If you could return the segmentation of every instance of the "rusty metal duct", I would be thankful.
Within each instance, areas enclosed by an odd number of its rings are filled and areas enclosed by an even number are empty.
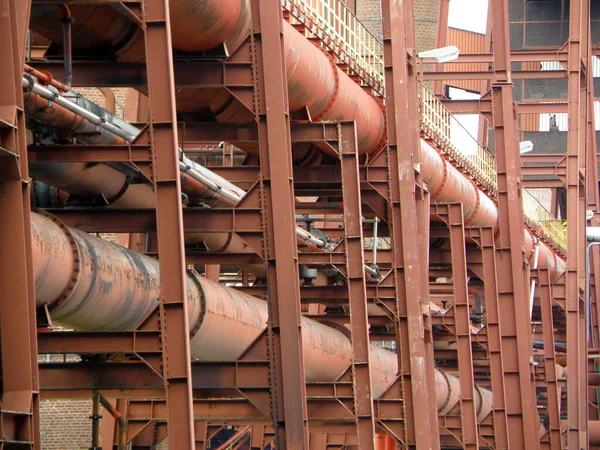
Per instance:
[[[47,305],[54,323],[76,330],[95,331],[133,330],[157,307],[160,287],[158,261],[83,232],[65,227],[51,215],[32,214],[31,224],[34,274],[37,307]],[[244,351],[266,328],[268,316],[267,302],[210,281],[191,271],[186,275],[186,296],[188,303],[188,317],[191,334],[191,353],[194,358],[204,361],[236,361]],[[336,381],[352,365],[352,346],[348,336],[342,329],[335,329],[307,318],[302,318],[302,338],[307,382]],[[395,380],[398,366],[397,354],[372,344],[370,350],[374,398],[379,398]],[[454,408],[460,397],[460,383],[455,376],[436,370],[436,395],[439,413],[445,414]],[[491,411],[491,391],[474,386],[474,395],[479,421],[483,420]],[[224,328],[228,331],[228,339],[221,339]]]
[[[306,109],[313,121],[331,121],[354,120],[357,125],[359,153],[367,153],[379,149],[383,144],[385,121],[383,111],[379,103],[339,69],[331,58],[286,22],[284,28],[290,112],[296,112]],[[223,44],[232,52],[248,34],[251,27],[251,14],[248,0],[171,0],[170,7],[173,47],[184,52],[198,52],[212,49]],[[80,48],[97,47],[101,44],[110,43],[122,60],[142,60],[144,54],[142,36],[127,18],[117,14],[110,6],[95,6],[73,5],[72,14],[76,20],[72,27],[74,45]],[[241,110],[238,102],[233,102],[229,93],[184,88],[178,98],[178,111],[198,111],[210,106],[218,121],[231,123],[251,121],[255,118]],[[34,5],[31,18],[31,28],[55,42],[60,42],[63,36],[58,21],[61,12],[58,7]]]
[[[431,194],[431,202],[436,203],[448,203],[457,202],[463,204],[463,213],[466,226],[481,227],[490,227],[497,231],[498,227],[499,214],[496,204],[475,185],[471,180],[466,177],[453,166],[436,150],[421,138],[421,151],[423,178],[428,182]],[[556,281],[566,270],[566,262],[543,242],[539,242],[538,259],[538,267],[549,269],[552,279]],[[533,263],[536,238],[525,228],[523,241],[526,258]]]
[[[22,81],[26,89],[25,108],[29,116],[55,127],[58,133],[69,135],[80,129],[86,130],[95,129],[97,123],[102,133],[93,133],[91,138],[84,134],[82,139],[90,143],[115,144],[133,140],[138,133],[138,129],[79,95],[76,104],[60,96],[53,87],[41,88],[30,78]],[[126,176],[120,172],[107,166],[64,163],[31,164],[33,177],[76,195],[102,195],[109,200],[111,208],[152,208],[154,204],[154,195],[149,186],[141,185],[128,186]],[[496,228],[498,227],[498,211],[495,203],[480,190],[475,184],[456,169],[431,146],[421,139],[423,167],[423,177],[429,184],[433,202],[462,202],[466,225]],[[182,189],[189,195],[202,198],[205,202],[215,206],[232,206],[242,198],[245,192],[206,168],[188,159],[182,153],[181,170],[191,175],[182,185]],[[247,245],[237,236],[226,233],[213,233],[186,237],[192,242],[203,240],[210,250],[219,251],[243,252],[248,251]],[[539,242],[538,251],[538,267],[549,269],[553,279],[559,278],[566,270],[565,262],[546,244]],[[297,228],[299,246],[309,246],[313,251],[323,247],[322,242],[304,229]],[[524,229],[524,251],[528,260],[533,261],[535,252],[536,240],[528,230]],[[38,108],[43,103],[47,103],[50,98],[60,102],[53,108]],[[257,266],[254,271],[263,272]]]

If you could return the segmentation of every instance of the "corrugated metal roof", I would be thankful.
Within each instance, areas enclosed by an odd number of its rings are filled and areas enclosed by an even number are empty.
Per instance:
[[[458,47],[461,53],[466,54],[478,54],[485,53],[485,35],[472,32],[449,27],[447,37],[447,46],[454,45]],[[466,72],[487,70],[486,63],[447,63],[442,66],[444,71],[455,72],[453,71]],[[481,88],[481,81],[477,80],[451,80],[445,84],[475,92],[480,92]]]

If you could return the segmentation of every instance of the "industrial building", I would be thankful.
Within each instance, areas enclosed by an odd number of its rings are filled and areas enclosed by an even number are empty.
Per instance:
[[[0,0],[0,449],[338,450],[447,449],[600,449],[600,223],[597,141],[600,107],[593,94],[600,78],[600,2],[593,0],[95,0]]]

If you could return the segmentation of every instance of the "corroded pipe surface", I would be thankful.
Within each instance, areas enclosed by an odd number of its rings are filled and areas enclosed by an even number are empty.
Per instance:
[[[431,201],[435,203],[450,203],[457,202],[463,204],[463,213],[466,225],[474,227],[490,227],[497,231],[499,217],[497,208],[494,202],[479,189],[475,185],[471,180],[466,177],[455,168],[430,145],[421,138],[421,151],[423,178],[428,182],[431,194]],[[566,270],[565,262],[549,247],[545,243],[541,242],[539,247],[538,268],[546,268],[550,270],[551,279],[555,280],[561,276]],[[534,255],[535,239],[527,229],[524,229],[523,250],[528,261],[533,262]]]
[[[47,304],[53,321],[62,326],[78,330],[133,330],[157,307],[160,286],[158,261],[109,242],[63,226],[51,216],[32,214],[33,257],[37,305]],[[266,329],[268,316],[267,303],[259,299],[220,285],[189,271],[186,277],[186,296],[188,303],[188,318],[192,335],[191,346],[192,357],[206,361],[233,361],[240,357],[246,348]],[[352,365],[352,345],[345,329],[337,329],[304,317],[302,321],[302,339],[307,382],[336,381]],[[378,399],[395,380],[397,371],[397,354],[371,344],[371,359],[373,396]],[[457,402],[459,385],[457,378],[436,370],[438,407],[442,413],[449,411]],[[227,329],[227,339],[223,339],[222,331]],[[478,410],[482,407],[475,397]]]
[[[47,304],[54,323],[70,328],[89,331],[100,330],[132,330],[149,315],[158,304],[159,285],[157,261],[77,230],[66,228],[53,218],[32,213],[32,243],[37,306]],[[188,280],[186,292],[191,311],[199,312],[199,294],[192,280]]]
[[[290,111],[295,112],[307,108],[313,120],[355,120],[357,125],[359,153],[369,153],[381,147],[385,124],[383,112],[378,102],[363,90],[334,64],[328,55],[311,43],[288,23],[284,21],[284,31]],[[251,19],[249,0],[170,0],[170,12],[173,47],[184,52],[198,52],[212,49],[224,43],[231,52],[250,33]],[[110,43],[123,60],[142,60],[144,52],[141,34],[132,29],[132,24],[109,7],[97,6],[73,6],[72,13],[76,20],[72,27],[74,40],[80,48],[98,47],[99,41]],[[183,111],[198,111],[209,107],[218,121],[230,123],[247,122],[255,119],[223,89],[184,89],[178,97],[178,110]],[[55,42],[60,42],[61,35],[51,22],[61,15],[57,7],[36,5],[33,9],[31,28]]]

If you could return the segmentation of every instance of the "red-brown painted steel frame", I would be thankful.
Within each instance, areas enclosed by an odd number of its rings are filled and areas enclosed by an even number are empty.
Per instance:
[[[560,419],[560,407],[561,399],[557,380],[556,367],[555,346],[550,344],[555,342],[554,331],[554,324],[552,306],[552,286],[550,280],[550,276],[547,270],[537,269],[537,275],[538,289],[540,300],[541,317],[543,330],[545,371],[548,400],[547,411],[549,428],[548,426],[550,446],[552,450],[562,448],[562,433]]]
[[[450,247],[452,262],[452,280],[454,291],[454,301],[453,310],[455,323],[454,327],[457,343],[457,356],[461,391],[459,403],[460,407],[462,434],[462,443],[465,449],[479,449],[478,436],[477,415],[475,407],[475,388],[471,335],[471,314],[469,302],[467,264],[465,243],[464,218],[461,204],[449,204],[447,208],[447,222],[450,232]]]
[[[0,409],[1,428],[0,447],[8,448],[15,442],[21,441],[30,448],[40,449],[39,411],[35,295],[32,266],[30,219],[30,185],[26,145],[26,130],[21,79],[24,61],[27,26],[31,5],[30,1],[9,0],[3,4],[4,8],[0,17],[0,58],[3,62],[0,73],[0,193],[0,331],[2,386]]]
[[[357,418],[357,428],[359,448],[369,450],[375,450],[375,426],[371,383],[368,318],[367,303],[365,265],[363,242],[362,215],[357,140],[355,122],[341,122],[339,126],[340,137],[339,152],[342,180],[344,215],[344,240],[346,255],[346,278],[349,300],[351,337],[353,353],[352,367],[354,391],[355,414]]]
[[[501,324],[500,323],[500,309],[498,293],[498,276],[495,257],[496,252],[494,231],[490,228],[484,228],[471,231],[470,235],[475,238],[481,251],[481,261],[484,287],[486,320],[490,366],[490,373],[491,389],[493,394],[492,403],[492,410],[495,442],[498,448],[508,448],[509,444],[507,416],[506,409],[506,387],[504,377]]]
[[[586,317],[587,309],[581,288],[585,272],[585,250],[586,246],[585,217],[586,204],[585,189],[585,141],[587,137],[587,72],[582,69],[582,64],[587,63],[590,18],[589,13],[589,2],[581,0],[572,0],[570,4],[569,39],[567,43],[568,101],[569,105],[566,162],[567,220],[567,245],[569,249],[569,255],[565,277],[566,287],[566,321],[567,365],[569,369],[569,382],[567,386],[567,448],[584,448],[588,447],[587,436],[587,402],[582,400],[587,398],[587,368]]]
[[[437,48],[447,47],[448,22],[450,6],[450,0],[439,0],[437,24],[436,47]],[[443,96],[443,89],[444,85],[442,80],[437,80],[433,82],[433,91],[436,96]],[[440,72],[444,70],[442,64],[435,64],[434,68],[436,72]]]
[[[309,438],[302,343],[299,276],[296,239],[289,239],[295,232],[295,208],[291,148],[290,121],[285,70],[285,57],[283,43],[283,24],[281,3],[276,0],[252,0],[253,23],[252,42],[254,55],[255,87],[255,104],[261,169],[260,184],[263,207],[264,235],[264,257],[267,262],[267,275],[269,290],[269,310],[268,335],[270,343],[271,369],[271,394],[273,421],[277,449],[308,448]]]
[[[183,225],[176,114],[175,105],[175,90],[170,29],[169,4],[168,0],[144,0],[143,12],[148,80],[149,116],[153,180],[156,196],[156,217],[161,281],[160,304],[160,319],[162,350],[162,372],[167,399],[169,440],[169,449],[185,450],[194,448],[193,410],[189,342],[190,331],[188,320],[185,284],[185,255],[183,245]]]
[[[499,235],[496,245],[499,298],[505,389],[512,394],[506,396],[506,407],[510,446],[515,449],[539,449],[538,428],[539,421],[535,405],[535,391],[532,380],[531,349],[531,325],[529,319],[527,287],[523,269],[522,240],[523,207],[519,192],[520,187],[521,169],[516,119],[513,101],[513,88],[511,66],[507,0],[491,0],[493,23],[492,32],[494,68],[492,87],[498,185]]]
[[[398,301],[397,319],[403,328],[399,330],[401,334],[411,330],[407,326],[406,318],[419,319],[421,326],[413,326],[412,331],[416,333],[401,335],[397,347],[401,350],[400,361],[406,363],[412,357],[416,355],[423,355],[427,365],[427,369],[423,372],[427,381],[418,387],[411,383],[414,380],[415,374],[409,374],[407,369],[402,369],[401,374],[403,378],[403,382],[398,385],[405,389],[405,413],[415,415],[423,413],[416,418],[421,419],[427,418],[429,423],[429,428],[425,430],[420,429],[416,431],[424,434],[429,432],[430,436],[425,437],[421,435],[420,439],[422,443],[427,442],[427,446],[434,448],[439,446],[439,438],[437,432],[437,417],[431,413],[431,402],[426,406],[424,398],[421,394],[426,393],[431,387],[430,373],[433,369],[433,355],[432,346],[428,345],[427,338],[430,328],[428,321],[422,319],[422,312],[421,308],[427,304],[427,294],[425,286],[427,286],[427,264],[423,261],[427,261],[427,256],[423,249],[427,249],[427,243],[421,242],[416,246],[408,240],[414,240],[413,235],[408,232],[414,229],[411,224],[407,224],[406,218],[412,213],[418,218],[418,223],[422,226],[425,222],[424,218],[428,213],[428,208],[423,207],[427,202],[427,194],[423,192],[418,173],[415,176],[413,169],[415,168],[414,163],[418,163],[418,145],[415,147],[413,139],[417,139],[418,133],[414,128],[412,121],[406,121],[406,118],[415,113],[416,107],[416,87],[412,88],[415,77],[413,64],[414,60],[412,21],[412,4],[407,4],[403,6],[399,6],[396,4],[391,7],[400,9],[403,14],[395,17],[397,28],[390,31],[388,28],[386,35],[388,47],[392,47],[390,52],[390,48],[386,49],[388,80],[388,89],[393,90],[388,98],[392,98],[391,106],[388,100],[388,112],[394,112],[390,115],[390,124],[393,124],[393,128],[390,133],[392,137],[390,140],[392,147],[388,154],[390,156],[388,168],[392,177],[390,186],[392,187],[390,196],[392,200],[392,210],[393,222],[390,230],[398,245],[395,246],[394,256],[396,265],[396,288],[400,294],[399,296],[388,296],[391,298],[397,297]],[[501,308],[501,311],[498,311],[497,305],[489,302],[494,302],[497,298],[494,292],[497,288],[497,282],[501,283],[503,288],[506,281],[504,275],[507,269],[513,273],[519,272],[522,265],[522,260],[511,254],[512,260],[509,264],[505,264],[507,257],[506,250],[506,246],[498,251],[499,254],[504,253],[498,260],[498,273],[491,274],[490,270],[496,273],[495,269],[490,269],[491,265],[489,256],[494,250],[493,236],[491,230],[485,230],[485,238],[481,237],[482,247],[482,259],[487,262],[487,271],[484,267],[483,271],[488,274],[484,278],[484,284],[489,287],[486,292],[490,295],[486,295],[488,320],[487,324],[488,328],[488,336],[490,347],[490,366],[492,374],[492,381],[494,396],[494,430],[497,447],[504,448],[508,447],[506,440],[506,401],[505,390],[508,385],[505,385],[503,379],[505,375],[509,378],[515,378],[513,369],[503,368],[503,358],[512,358],[515,353],[515,348],[510,341],[514,337],[504,333],[504,343],[508,350],[502,352],[502,345],[501,332],[499,324],[500,320],[499,316],[506,316],[506,308]],[[287,183],[284,176],[280,177],[269,177],[269,173],[260,180],[266,185],[270,185],[262,191],[263,196],[264,206],[263,216],[267,224],[271,220],[271,224],[267,225],[268,232],[266,235],[267,241],[265,252],[268,259],[271,254],[271,260],[276,259],[279,266],[281,261],[285,261],[287,265],[291,259],[295,267],[298,261],[304,262],[315,261],[317,257],[313,255],[303,255],[297,256],[294,250],[287,243],[281,244],[281,240],[273,239],[274,233],[272,222],[274,217],[279,217],[272,212],[277,208],[283,208],[285,215],[289,213],[287,206],[283,204],[288,200],[275,202],[273,194],[269,189],[276,178],[282,183]],[[287,122],[288,120],[285,110],[285,104],[281,107],[281,100],[285,98],[285,88],[279,92],[275,92],[275,87],[280,85],[281,79],[277,79],[275,83],[266,82],[264,79],[265,76],[272,76],[269,70],[264,70],[263,66],[267,65],[267,57],[263,61],[257,60],[263,63],[256,68],[257,78],[257,83],[260,87],[257,97],[263,101],[259,107],[264,105],[264,101],[269,101],[269,106],[276,105],[276,115],[268,116],[264,112],[264,110],[259,111],[259,119],[264,119],[268,117],[271,121],[271,117],[276,117],[280,124]],[[287,414],[293,416],[294,422],[289,422],[286,417],[286,432],[291,423],[299,424],[296,420],[303,414],[303,436],[306,444],[306,411],[298,415],[299,409],[295,407],[291,407],[289,411],[287,406],[284,408],[281,403],[282,387],[283,389],[282,381],[286,383],[281,373],[275,373],[272,381],[273,385],[273,392],[280,396],[275,400],[279,402],[279,418]],[[507,122],[509,114],[509,95],[503,89],[507,86],[496,83],[494,87],[496,91],[504,92],[495,98],[494,111],[497,115],[498,111],[506,112],[506,116],[501,116],[499,123],[499,127],[503,127]],[[279,128],[273,133],[273,129],[268,127],[269,120],[261,124],[267,128],[261,130],[262,134],[263,144],[265,139],[270,140],[270,144],[276,141],[285,143],[282,146],[289,146],[289,129],[285,125]],[[401,436],[410,445],[415,445],[419,439],[419,435],[415,435],[415,418],[407,416],[405,426],[405,435]],[[380,286],[374,290],[371,286],[366,291],[367,294],[365,298],[369,301],[374,301],[372,299],[385,300],[386,296],[385,286]],[[320,297],[329,295],[330,292],[338,292],[331,288],[319,288],[306,295],[305,302],[313,302]],[[421,292],[420,296],[421,300],[420,303],[412,301],[415,296],[413,295],[414,289],[410,290],[411,297],[405,295],[409,288],[403,282],[407,279],[409,272],[413,275],[409,282],[413,283],[413,286],[419,286],[417,290]],[[204,224],[206,229],[214,229],[218,223],[226,223],[222,221],[227,219],[222,215],[227,214],[231,215],[231,212],[214,212],[212,218],[211,223]],[[458,261],[459,255],[455,250],[447,257],[443,253],[437,254],[432,254],[432,258],[455,259],[456,270],[462,271],[463,262]],[[291,303],[293,309],[299,305],[300,294],[292,293],[293,301],[287,298],[280,298],[276,300],[283,305],[284,300],[286,305],[286,313]],[[273,14],[269,17],[274,17],[277,12],[273,2],[269,3],[270,10],[263,9],[262,3],[265,3],[269,0],[264,0],[255,2],[255,6],[261,4],[260,9],[261,18],[267,14]],[[259,172],[261,168],[268,168],[266,161],[270,161],[273,152],[269,152],[266,158],[263,147],[262,163],[260,168],[256,167],[252,169],[243,169],[245,173],[254,170],[255,174]],[[546,58],[544,60],[553,59],[541,51],[540,54],[535,53],[517,56],[526,60],[542,60],[540,58]],[[346,293],[343,294],[335,293],[335,303],[342,304],[346,303],[350,299],[352,304],[356,298]],[[282,65],[282,61],[274,61],[279,59],[277,52],[268,54],[269,68],[278,67]],[[396,83],[390,83],[390,72],[391,74],[394,69],[397,77],[393,80],[401,79],[406,80],[405,86],[400,86]],[[287,367],[291,367],[302,374],[301,367],[297,365],[298,361],[297,355],[293,355],[292,360]],[[273,330],[274,334],[270,338],[274,338],[273,343],[277,346],[276,340],[277,338],[276,334],[280,332],[283,325],[277,323]],[[269,31],[271,37],[277,37],[275,26],[276,20],[269,23]],[[394,145],[400,142],[404,144],[409,143],[411,144],[406,146],[412,150],[405,153],[404,148],[402,148],[399,156],[398,147]],[[208,261],[219,262],[222,260],[209,260],[209,255],[202,255],[197,258],[198,263]],[[288,343],[286,349],[290,349],[296,353],[297,346],[292,339],[287,341]],[[265,29],[260,30],[255,27],[254,39],[261,43],[259,31],[264,35]],[[531,440],[531,427],[537,425],[530,421],[522,427],[530,426],[526,438]],[[404,170],[401,174],[410,173],[408,179],[399,180],[398,171],[399,166],[401,171]],[[314,173],[319,171],[310,167],[304,169],[299,169],[299,172]],[[387,22],[389,25],[389,11],[390,5],[384,1],[384,12],[387,12]],[[345,260],[349,264],[356,264],[355,257],[346,256]],[[286,193],[293,192],[293,188],[291,189],[286,188],[278,197],[286,198]],[[282,252],[290,258],[280,260],[279,257],[274,257],[278,252]],[[468,362],[465,366],[464,359],[459,357],[461,361],[458,368],[464,370],[469,364]],[[216,125],[221,132],[227,129],[233,129],[234,127],[230,126]],[[281,272],[277,273],[280,269],[274,269],[274,276],[276,280],[283,276]],[[304,383],[296,380],[291,385],[301,386],[300,390],[304,390]],[[269,88],[273,88],[270,99],[263,98]],[[242,171],[235,169],[221,169],[230,173],[242,173]],[[301,185],[305,188],[310,185],[311,176],[307,176],[305,184]],[[406,123],[400,124],[393,113],[397,113]],[[300,398],[305,398],[305,393],[295,396],[299,403],[304,403]],[[251,184],[257,179],[257,175],[252,175],[247,182]],[[298,269],[292,269],[288,265],[288,270],[283,273],[288,275]],[[346,438],[337,438],[330,441],[344,443]],[[265,51],[259,47],[256,54],[259,58]],[[280,157],[283,162],[283,167],[286,168],[289,161],[285,161],[285,157]],[[277,363],[281,362],[282,355],[276,356],[271,355],[274,359],[278,358]],[[411,262],[416,262],[416,269],[413,265],[411,270],[407,268]],[[346,190],[337,188],[336,192],[340,195]],[[393,35],[398,39],[390,41],[391,33],[397,33]],[[511,234],[511,243],[519,239]],[[481,55],[482,58],[492,59],[491,55]],[[295,327],[293,319],[290,319],[291,329]],[[414,396],[416,392],[420,396],[415,399],[411,399],[410,396]],[[280,287],[279,284],[271,283],[271,289],[275,286]],[[282,343],[278,350],[282,351],[284,339],[282,339]],[[345,262],[343,256],[338,263],[342,264]],[[501,130],[497,129],[497,132],[506,132],[505,128]],[[255,216],[260,213],[259,211],[252,211]],[[498,99],[506,101],[499,105]],[[231,257],[230,259],[223,259],[223,261],[234,261]],[[297,288],[295,287],[289,287],[289,292]],[[350,196],[353,202],[357,199],[353,196]],[[261,228],[258,226],[255,231],[260,232]],[[402,33],[402,31],[406,31],[406,39]],[[491,105],[486,107],[488,110],[492,110]],[[284,402],[287,394],[287,389],[284,396],[283,394]],[[195,70],[188,67],[187,72]],[[484,77],[489,78],[493,76],[489,74]],[[510,206],[513,207],[516,203],[513,201]],[[420,413],[414,409],[420,407]],[[288,137],[282,136],[287,131]],[[287,231],[280,234],[287,236]],[[393,55],[395,57],[391,60],[388,58]],[[311,188],[316,192],[319,188]],[[560,54],[566,56],[566,51]],[[275,76],[279,77],[277,69]],[[284,151],[283,154],[287,155],[289,152]],[[110,220],[108,214],[105,220]],[[509,321],[514,319],[514,317],[509,317]],[[514,418],[511,416],[511,422],[514,422]],[[87,157],[91,159],[91,152]],[[406,345],[410,341],[413,345]],[[408,54],[408,63],[405,59]],[[535,105],[536,108],[541,108],[543,107]],[[41,154],[41,150],[38,149],[38,154]],[[101,154],[96,152],[96,157]],[[292,278],[297,279],[297,276],[292,276]],[[303,293],[308,291],[303,288]],[[271,301],[275,298],[272,294]],[[152,339],[157,339],[153,334]],[[404,114],[402,117],[398,111]],[[589,124],[589,112],[587,118]],[[287,175],[291,176],[291,170]],[[291,210],[293,218],[293,206]],[[514,220],[511,219],[511,227]],[[503,235],[501,233],[501,239],[504,239]],[[241,257],[241,255],[235,255],[235,257]],[[496,312],[492,306],[496,306]],[[132,230],[135,226],[130,225]],[[397,108],[394,107],[395,100]],[[374,168],[368,169],[372,172]],[[261,286],[256,289],[263,289]],[[507,186],[502,186],[503,190]],[[521,252],[514,251],[515,254]],[[125,341],[120,341],[122,345]],[[416,202],[415,199],[415,190],[416,192]],[[269,41],[269,44],[275,44]],[[152,78],[152,74],[150,74],[150,79]],[[521,247],[512,247],[516,249]],[[508,392],[514,392],[512,389]],[[273,407],[278,408],[276,404]],[[143,153],[144,149],[140,148]],[[362,363],[365,362],[363,357]],[[505,81],[509,81],[508,77]],[[418,172],[418,164],[416,168]],[[335,183],[339,183],[338,179]],[[385,7],[389,8],[386,11]],[[504,46],[504,41],[501,42]],[[102,151],[107,151],[107,148]],[[510,192],[515,192],[514,189]],[[273,203],[269,204],[270,200]],[[199,215],[199,220],[202,220]],[[291,223],[294,223],[292,218]],[[486,244],[482,243],[485,240]],[[56,342],[52,345],[57,345]],[[527,349],[524,350],[527,354]],[[511,445],[514,443],[511,440]],[[501,29],[505,24],[503,23]],[[486,102],[485,99],[482,104]],[[427,230],[429,228],[427,223]],[[407,245],[400,245],[401,243]],[[466,384],[463,379],[462,382]],[[467,404],[469,400],[467,397]],[[270,238],[273,242],[269,241]],[[324,141],[330,142],[324,139]],[[364,279],[364,273],[362,275]],[[352,317],[349,319],[352,321]],[[293,360],[295,357],[295,363]]]
[[[398,2],[383,0],[382,4],[388,135],[388,166],[390,171],[391,241],[394,257],[394,273],[397,299],[396,304],[397,347],[404,414],[404,444],[410,448],[438,448],[437,415],[432,414],[429,396],[428,366],[434,363],[427,359],[424,332],[423,309],[428,303],[428,292],[423,292],[422,276],[427,257],[418,241],[419,229],[424,230],[422,222],[424,209],[428,210],[423,200],[422,187],[417,185],[416,166],[420,160],[418,97],[414,38],[413,1]]]

